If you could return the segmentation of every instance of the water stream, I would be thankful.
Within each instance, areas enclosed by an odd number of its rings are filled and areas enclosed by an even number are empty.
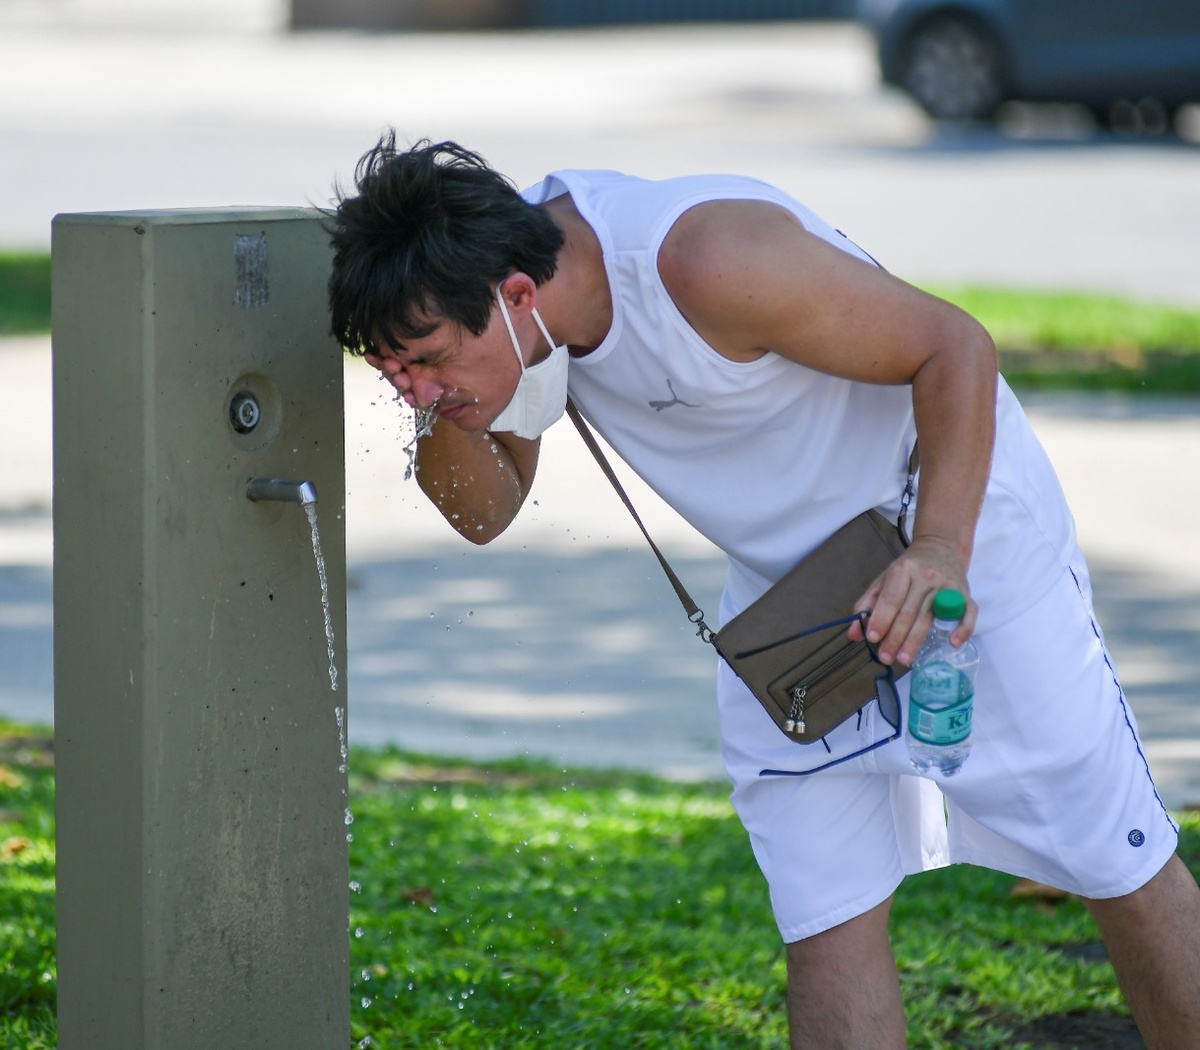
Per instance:
[[[305,503],[304,508],[311,529],[312,546],[320,580],[321,600],[327,649],[329,675],[332,691],[338,691],[338,674],[335,657],[335,650],[328,580],[325,562],[322,552],[315,503]]]
[[[338,730],[340,759],[339,772],[346,773],[348,769],[348,743],[346,721],[346,709],[340,706],[335,709],[335,716]]]

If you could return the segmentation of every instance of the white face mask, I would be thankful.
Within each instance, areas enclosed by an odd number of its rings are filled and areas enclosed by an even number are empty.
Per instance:
[[[496,295],[511,342],[523,371],[512,399],[487,429],[492,431],[511,432],[525,439],[537,438],[564,414],[567,397],[569,353],[565,345],[555,346],[535,307],[532,316],[551,349],[549,356],[540,362],[527,368],[502,294],[497,286]]]

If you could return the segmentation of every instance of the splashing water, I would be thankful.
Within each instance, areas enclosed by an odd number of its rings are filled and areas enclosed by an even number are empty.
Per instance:
[[[321,548],[315,503],[305,503],[304,508],[310,526],[314,556],[317,564],[321,591],[321,601],[324,623],[331,689],[336,692],[338,687],[338,673],[336,665],[334,639],[327,572]]]
[[[414,435],[403,450],[408,457],[408,463],[403,480],[408,481],[415,472],[415,463],[416,445],[418,441],[431,434],[436,417],[436,412],[437,400],[425,408],[413,407],[414,429]]]

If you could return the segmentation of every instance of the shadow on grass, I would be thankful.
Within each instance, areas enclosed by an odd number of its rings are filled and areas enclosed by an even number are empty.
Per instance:
[[[1035,391],[1108,392],[1187,395],[1200,392],[1200,353],[1192,351],[1130,349],[1124,351],[1033,349],[999,351],[1000,369],[1010,385],[1020,392]]]
[[[1013,1040],[1029,1043],[1038,1050],[1145,1050],[1146,1045],[1131,1017],[1119,1015],[1081,1012],[1043,1017],[1032,1023],[1013,1030]]]

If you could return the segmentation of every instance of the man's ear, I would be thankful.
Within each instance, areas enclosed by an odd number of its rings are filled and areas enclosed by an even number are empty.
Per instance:
[[[536,305],[537,285],[526,273],[516,271],[505,278],[499,285],[500,293],[504,300],[510,315],[515,320],[519,317],[524,317],[530,314]]]

